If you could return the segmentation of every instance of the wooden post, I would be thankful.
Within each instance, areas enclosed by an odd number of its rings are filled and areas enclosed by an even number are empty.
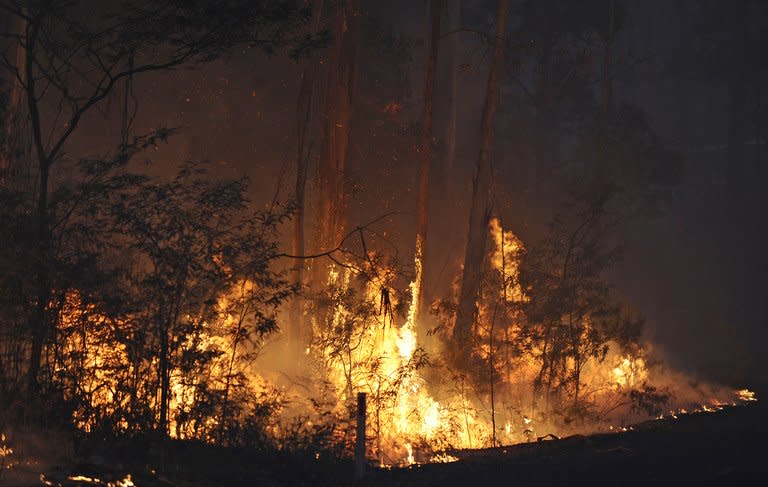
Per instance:
[[[357,430],[354,457],[355,455],[355,470],[354,475],[355,481],[361,480],[365,476],[366,460],[366,393],[360,392],[357,397]]]

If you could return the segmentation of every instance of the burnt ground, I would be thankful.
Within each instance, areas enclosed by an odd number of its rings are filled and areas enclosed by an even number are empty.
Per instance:
[[[482,486],[509,485],[521,486],[582,485],[650,486],[661,485],[704,485],[735,486],[768,485],[768,407],[759,403],[753,403],[746,406],[728,408],[716,413],[698,413],[636,425],[635,430],[622,433],[572,437],[508,447],[455,453],[461,461],[448,464],[431,464],[384,472],[376,472],[368,479],[367,486]]]
[[[370,469],[367,476],[359,485],[375,487],[414,486],[490,486],[610,485],[623,486],[688,485],[747,486],[768,484],[768,407],[759,402],[711,413],[697,413],[635,425],[635,430],[622,433],[571,437],[492,449],[451,452],[461,460],[452,463],[421,465],[392,470]],[[179,443],[173,447],[173,458],[167,458],[162,472],[155,473],[149,465],[158,463],[152,448],[140,445],[125,446],[109,454],[103,445],[88,453],[86,462],[64,461],[57,464],[35,461],[0,474],[0,486],[18,487],[48,485],[71,487],[119,485],[129,471],[135,487],[304,486],[352,486],[352,464],[329,459],[297,458],[254,451],[215,449],[203,444]],[[41,483],[40,472],[45,472],[47,484]],[[47,444],[60,443],[46,436]]]

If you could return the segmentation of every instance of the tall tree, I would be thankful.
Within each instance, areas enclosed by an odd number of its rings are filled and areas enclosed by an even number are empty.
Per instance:
[[[493,42],[493,53],[481,123],[481,136],[479,156],[473,183],[473,193],[463,271],[457,311],[453,332],[453,339],[459,365],[466,365],[471,352],[470,340],[472,328],[476,312],[476,300],[480,286],[488,229],[488,225],[492,209],[491,194],[491,156],[495,115],[499,104],[501,68],[503,57],[504,40],[509,4],[509,0],[499,0],[496,18],[496,32]]]
[[[315,55],[305,61],[302,71],[300,88],[297,105],[297,164],[295,188],[295,213],[292,223],[292,240],[291,247],[293,255],[300,256],[305,254],[304,222],[305,212],[305,199],[308,168],[313,143],[310,139],[312,130],[313,110],[315,102],[316,80],[318,69],[318,61]],[[298,357],[303,349],[304,337],[304,325],[301,295],[297,295],[292,301],[289,316],[289,328],[288,332],[289,344],[294,355]],[[316,35],[319,30],[324,2],[323,0],[317,0],[312,4],[313,11],[310,29],[312,35]],[[305,260],[297,259],[291,269],[292,281],[296,287],[302,287],[304,280],[304,272]]]
[[[441,0],[430,0],[429,17],[427,24],[430,36],[422,118],[421,162],[419,171],[418,202],[418,224],[415,249],[416,272],[415,303],[416,317],[422,306],[423,269],[426,251],[428,212],[429,180],[430,176],[433,116],[432,118],[436,68],[440,34],[441,8]]]
[[[354,108],[354,97],[356,65],[360,23],[359,0],[338,0],[334,15],[332,31],[334,41],[329,53],[325,118],[325,141],[319,169],[320,199],[319,237],[318,242],[321,251],[325,251],[340,241],[345,232],[347,203],[345,189],[345,173],[350,154],[349,148]],[[315,265],[315,285],[322,284],[323,272],[320,265]]]
[[[156,404],[157,431],[165,436],[171,423],[172,375],[190,364],[191,355],[183,353],[185,344],[197,335],[197,330],[216,319],[225,300],[234,318],[230,331],[232,348],[222,393],[222,423],[229,421],[232,368],[238,343],[249,341],[254,344],[257,337],[276,330],[275,309],[292,291],[284,280],[269,269],[277,248],[273,241],[274,228],[282,216],[249,211],[246,195],[247,180],[213,181],[203,164],[188,163],[181,167],[176,177],[169,182],[149,182],[140,185],[130,194],[113,204],[115,226],[128,236],[125,252],[133,257],[135,270],[129,280],[137,298],[146,304],[133,317],[143,325],[143,333],[153,338],[147,352],[156,368],[153,372],[159,383],[159,400]]]

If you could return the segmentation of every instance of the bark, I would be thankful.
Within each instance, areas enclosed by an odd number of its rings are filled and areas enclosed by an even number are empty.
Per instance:
[[[456,352],[459,365],[466,365],[471,352],[470,340],[472,328],[476,312],[476,301],[480,285],[488,231],[488,225],[492,209],[491,198],[491,155],[495,114],[499,105],[501,66],[503,59],[503,42],[509,5],[508,0],[499,0],[497,14],[497,22],[491,67],[487,85],[486,98],[481,121],[481,141],[476,171],[473,182],[473,195],[470,213],[468,233],[457,313],[453,333],[454,348]]]
[[[304,231],[306,183],[311,149],[311,144],[308,140],[311,132],[314,95],[317,70],[317,61],[314,57],[305,63],[301,77],[301,82],[297,105],[297,167],[295,187],[296,212],[293,220],[292,237],[292,254],[300,256],[305,254],[305,242]],[[302,299],[300,295],[294,298],[289,311],[289,323],[288,336],[290,349],[295,358],[300,356],[305,341],[304,324],[302,309]],[[298,287],[302,286],[304,282],[304,270],[305,262],[301,259],[297,259],[291,269],[291,278],[294,285]],[[316,0],[313,5],[313,11],[311,27],[311,33],[315,34],[319,30],[324,0]]]
[[[428,28],[430,32],[430,40],[424,96],[424,102],[422,120],[421,162],[419,171],[418,222],[415,253],[417,261],[417,295],[413,297],[416,301],[416,318],[421,312],[423,301],[423,272],[426,252],[428,213],[429,182],[431,161],[432,131],[433,117],[432,117],[436,68],[440,33],[441,7],[441,0],[431,0],[430,3]]]
[[[333,27],[334,42],[328,58],[328,77],[326,103],[325,145],[320,164],[320,188],[319,251],[325,251],[339,243],[345,231],[347,206],[344,183],[346,166],[349,158],[349,144],[354,106],[353,101],[355,82],[355,69],[359,28],[359,0],[340,0],[337,6]],[[316,284],[322,285],[323,273],[317,265],[315,277]]]

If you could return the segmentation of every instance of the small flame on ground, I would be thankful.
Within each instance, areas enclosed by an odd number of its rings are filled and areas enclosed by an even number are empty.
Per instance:
[[[459,458],[444,452],[438,454],[431,457],[430,459],[430,463],[450,463],[455,462],[459,460]]]
[[[738,396],[739,400],[746,402],[752,402],[757,401],[757,398],[756,393],[748,389],[742,389],[737,391]]]
[[[98,484],[102,483],[100,479],[94,477],[90,477],[81,475],[77,475],[73,476],[69,476],[67,480],[79,482],[92,483],[98,483]]]

